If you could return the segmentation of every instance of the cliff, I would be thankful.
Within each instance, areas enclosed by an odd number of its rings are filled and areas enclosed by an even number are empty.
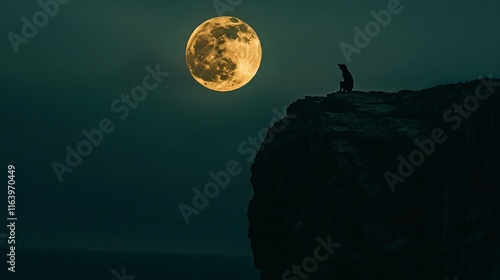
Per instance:
[[[442,86],[420,91],[402,91],[397,93],[369,92],[336,93],[321,97],[308,97],[296,101],[287,108],[288,117],[276,123],[268,132],[268,140],[257,155],[252,166],[251,182],[255,194],[248,207],[249,231],[255,266],[261,270],[263,280],[297,279],[441,279],[500,279],[500,113],[500,80],[486,80]]]

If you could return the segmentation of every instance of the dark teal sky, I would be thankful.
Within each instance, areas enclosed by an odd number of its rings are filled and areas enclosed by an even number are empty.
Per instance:
[[[203,88],[191,77],[184,60],[185,45],[192,31],[202,22],[218,14],[210,1],[83,1],[72,0],[58,11],[28,44],[21,44],[16,55],[7,36],[10,31],[21,35],[22,17],[31,18],[40,8],[36,1],[5,2],[0,12],[0,59],[1,129],[0,147],[3,169],[9,162],[17,166],[18,194],[18,244],[29,246],[158,251],[209,254],[251,254],[247,237],[246,207],[252,195],[248,157],[237,152],[239,144],[269,125],[273,112],[306,95],[324,95],[337,90],[341,75],[336,65],[347,62],[339,46],[343,42],[354,44],[355,26],[362,28],[373,19],[370,12],[387,8],[388,1],[281,1],[245,0],[229,14],[244,20],[256,30],[263,46],[263,59],[258,73],[248,85],[236,92],[216,93]],[[392,16],[391,22],[347,65],[355,78],[355,91],[420,89],[431,83],[445,79],[457,79],[500,71],[498,1],[435,1],[401,1],[402,12]],[[201,188],[210,181],[209,171],[221,171],[230,160],[236,160],[244,170],[206,207],[187,227],[177,208],[180,202],[191,203],[193,188]],[[53,161],[64,162],[66,145],[75,146],[83,138],[81,130],[97,128],[100,119],[111,118],[116,127],[71,174],[65,174],[63,183],[59,183],[51,167]],[[123,121],[109,108],[112,102],[142,82],[147,66],[157,66],[171,74]]]

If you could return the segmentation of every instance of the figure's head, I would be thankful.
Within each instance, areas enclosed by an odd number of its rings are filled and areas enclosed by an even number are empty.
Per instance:
[[[344,64],[338,64],[340,70],[341,69],[343,71],[347,71],[348,70],[346,65]]]

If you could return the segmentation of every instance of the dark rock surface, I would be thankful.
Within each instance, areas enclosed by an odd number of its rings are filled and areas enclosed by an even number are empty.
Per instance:
[[[438,87],[420,91],[402,91],[397,93],[361,92],[329,94],[325,97],[307,97],[291,104],[288,109],[288,118],[280,121],[273,127],[277,132],[269,130],[268,135],[272,141],[259,151],[252,166],[252,182],[254,195],[249,205],[249,233],[256,267],[261,270],[263,280],[292,279],[427,279],[500,279],[500,84],[498,80],[487,88],[483,86],[476,95],[480,81]],[[313,260],[320,238],[327,240],[340,244],[324,261]],[[401,160],[416,163],[413,171],[407,166],[398,171]],[[433,135],[444,143],[435,143],[434,153],[430,141]],[[427,151],[422,151],[416,143],[417,139],[426,143]],[[466,105],[461,117],[454,104],[463,105],[465,101]],[[391,171],[391,183],[386,179]],[[294,273],[292,265],[300,267]],[[328,253],[323,249],[320,255]]]

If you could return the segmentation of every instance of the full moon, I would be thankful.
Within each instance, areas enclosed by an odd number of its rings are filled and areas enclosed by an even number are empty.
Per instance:
[[[238,18],[229,16],[222,16],[207,20],[195,29],[188,41],[186,49],[186,62],[189,70],[195,80],[207,88],[215,91],[224,92],[235,90],[240,88],[250,82],[257,72],[262,58],[262,49],[259,38],[254,30],[247,24]]]

